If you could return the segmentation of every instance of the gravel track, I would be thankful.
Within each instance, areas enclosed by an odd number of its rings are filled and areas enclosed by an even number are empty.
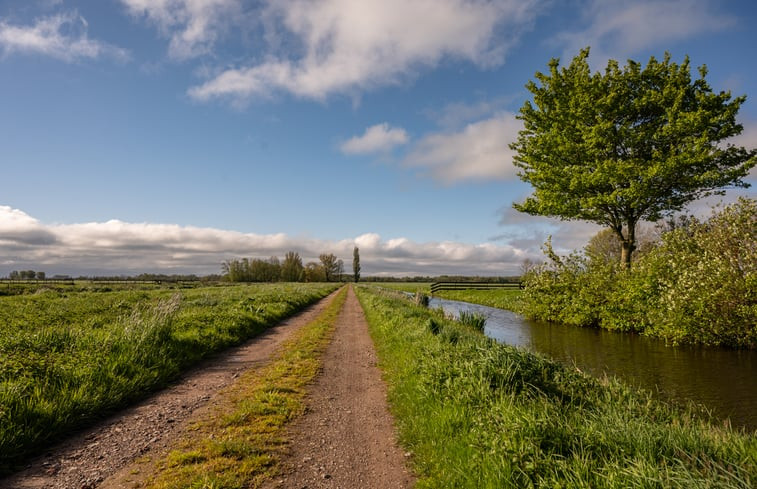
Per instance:
[[[292,488],[369,488],[373,489],[413,487],[414,477],[407,468],[408,457],[397,445],[393,418],[388,410],[385,385],[378,368],[374,345],[370,337],[364,313],[351,287],[345,304],[338,318],[333,340],[324,354],[322,371],[308,392],[306,413],[291,426],[290,431],[291,445],[283,463],[282,475],[265,485],[265,489]]]

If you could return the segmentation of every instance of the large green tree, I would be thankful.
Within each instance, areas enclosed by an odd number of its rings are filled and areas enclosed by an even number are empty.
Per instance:
[[[589,48],[581,51],[567,67],[560,67],[558,58],[550,60],[548,73],[536,72],[536,80],[526,84],[534,100],[525,102],[518,117],[524,126],[511,148],[515,151],[514,164],[520,169],[519,177],[533,186],[533,194],[513,207],[529,214],[590,221],[611,228],[622,244],[621,261],[628,268],[636,245],[636,225],[643,220],[654,222],[681,209],[693,200],[712,194],[722,194],[725,187],[748,187],[743,179],[757,162],[757,151],[725,143],[728,138],[740,134],[743,129],[735,117],[746,96],[732,98],[730,92],[714,93],[706,81],[707,67],[699,67],[699,78],[692,80],[688,56],[680,65],[672,62],[668,53],[661,62],[652,57],[645,67],[630,59],[622,69],[614,59],[609,61],[604,72],[591,72],[588,62]]]

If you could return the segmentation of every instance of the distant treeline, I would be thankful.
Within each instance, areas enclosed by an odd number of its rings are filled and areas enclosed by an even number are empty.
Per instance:
[[[304,265],[301,258],[297,252],[289,251],[282,260],[275,256],[265,259],[255,258],[251,259],[245,258],[228,260],[222,264],[223,279],[232,282],[329,282],[345,280],[343,261],[332,254],[321,254],[319,258],[320,262],[309,262]]]
[[[88,281],[153,281],[170,282],[189,281],[210,282],[219,281],[223,278],[218,274],[213,274],[201,276],[194,274],[170,274],[144,273],[135,275],[95,276],[84,276],[82,275],[75,277],[68,275],[59,275],[49,276],[44,272],[37,272],[30,270],[26,271],[12,271],[7,278],[9,280],[65,280]]]
[[[354,280],[354,274],[346,274],[344,268],[343,261],[332,254],[321,254],[318,262],[309,262],[304,265],[301,258],[297,252],[291,251],[287,253],[282,261],[275,255],[267,259],[255,258],[250,259],[246,258],[226,260],[222,265],[222,280],[233,282],[322,282],[349,281]],[[389,276],[361,276],[360,280],[366,282],[417,282],[426,283],[443,281],[452,282],[516,283],[520,281],[520,276],[486,276],[439,275],[435,276],[395,277]]]

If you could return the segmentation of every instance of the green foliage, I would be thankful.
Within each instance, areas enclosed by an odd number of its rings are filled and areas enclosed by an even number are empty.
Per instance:
[[[340,280],[343,272],[343,262],[333,254],[328,254],[322,253],[319,258],[326,282],[330,282],[336,280]]]
[[[357,294],[365,310],[389,390],[390,405],[397,422],[401,444],[412,453],[412,461],[419,476],[416,488],[501,488],[520,487],[579,488],[637,488],[660,487],[699,488],[752,488],[757,480],[757,437],[712,424],[691,408],[674,407],[652,399],[648,393],[634,391],[614,380],[597,380],[526,351],[495,342],[454,321],[443,319],[434,311],[418,308],[407,301],[374,288],[360,287]]]
[[[315,262],[308,262],[305,266],[303,272],[304,280],[307,282],[326,282],[326,275],[323,266]]]
[[[484,332],[486,321],[486,316],[480,313],[473,312],[469,311],[461,311],[459,315],[458,321],[463,324],[472,328],[480,332]]]
[[[360,263],[359,248],[355,245],[353,252],[353,278],[355,283],[358,283],[360,279],[360,274],[361,268]]]
[[[7,471],[10,467],[62,435],[138,398],[164,385],[201,358],[260,333],[266,328],[327,294],[334,287],[323,285],[258,285],[246,286],[198,288],[179,292],[167,290],[146,290],[110,292],[67,292],[45,291],[34,294],[0,298],[0,473]]]
[[[231,282],[275,282],[279,280],[281,275],[281,266],[277,257],[273,256],[267,260],[259,259],[254,259],[250,260],[246,258],[229,260],[221,264],[225,279]]]
[[[286,253],[284,260],[281,265],[281,280],[285,282],[298,282],[304,280],[304,269],[302,260],[297,252],[291,251]]]
[[[672,62],[668,53],[661,62],[652,57],[645,68],[631,59],[622,70],[615,60],[610,60],[604,73],[590,73],[587,47],[569,65],[559,70],[559,59],[550,60],[548,74],[536,72],[536,80],[526,84],[534,99],[524,103],[519,116],[525,126],[511,147],[517,153],[513,162],[521,169],[519,176],[534,187],[534,193],[514,208],[531,214],[592,221],[613,230],[622,243],[622,261],[629,268],[636,243],[636,224],[642,220],[654,222],[701,196],[720,193],[725,186],[749,186],[742,180],[757,163],[757,151],[721,143],[744,130],[735,117],[745,97],[732,98],[729,92],[714,93],[705,80],[706,67],[699,68],[700,78],[692,81],[688,57],[679,65]]]
[[[638,332],[662,338],[671,343],[697,343],[752,348],[757,347],[757,201],[742,198],[735,204],[725,208],[704,222],[689,218],[686,225],[663,234],[662,242],[642,254],[631,270],[622,270],[595,254],[573,254],[566,258],[535,268],[524,277],[525,287],[519,311],[532,318],[585,326],[599,326],[609,329]]]

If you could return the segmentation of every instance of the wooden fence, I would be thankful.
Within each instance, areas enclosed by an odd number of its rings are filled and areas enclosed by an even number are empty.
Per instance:
[[[520,282],[436,282],[431,285],[430,289],[432,294],[439,291],[446,290],[459,290],[474,289],[478,290],[501,289],[519,289],[523,287]]]

